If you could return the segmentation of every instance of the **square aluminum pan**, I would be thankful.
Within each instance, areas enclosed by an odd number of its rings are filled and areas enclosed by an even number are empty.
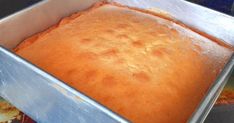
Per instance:
[[[12,49],[24,39],[38,32],[42,31],[51,26],[55,24],[61,19],[66,16],[68,16],[75,12],[86,9],[87,8],[99,0],[45,0],[37,4],[14,14],[5,18],[0,21],[0,45],[8,49]],[[195,29],[210,35],[221,40],[225,41],[226,44],[234,45],[234,18],[230,16],[199,6],[192,3],[187,2],[183,0],[127,0],[110,0],[121,4],[144,9],[159,9],[164,11],[174,18]],[[208,91],[206,95],[199,105],[196,110],[190,118],[188,122],[193,123],[202,123],[206,117],[223,88],[230,75],[234,65],[234,57],[232,57],[211,87]],[[42,117],[35,114],[36,107],[32,107],[30,111],[26,111],[11,100],[10,99],[10,94],[1,92],[0,89],[0,95],[8,99],[11,103],[16,105],[20,109],[25,112],[30,116],[40,122]],[[76,93],[70,88],[66,85],[61,86],[72,94]],[[62,81],[56,80],[58,85],[61,85]],[[4,50],[10,57],[11,52]],[[54,119],[56,119],[57,115],[53,115]],[[62,94],[62,92],[58,92],[57,95]],[[0,80],[0,85],[4,83]],[[20,60],[21,58],[17,57],[16,59]],[[42,112],[45,114],[48,112]],[[14,93],[12,90],[11,94]],[[39,98],[44,98],[42,97],[36,97]],[[33,89],[30,91],[34,91]]]

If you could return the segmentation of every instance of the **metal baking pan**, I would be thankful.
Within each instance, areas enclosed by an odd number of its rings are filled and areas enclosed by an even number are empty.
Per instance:
[[[0,20],[0,45],[10,50],[18,44],[24,39],[38,32],[42,31],[55,24],[61,19],[66,16],[68,16],[75,12],[86,9],[99,0],[45,0],[24,10]],[[234,18],[230,16],[193,4],[182,0],[110,0],[121,4],[144,9],[159,9],[165,11],[173,18],[182,22],[192,28],[198,30],[221,40],[230,45],[234,46]],[[190,118],[188,122],[193,123],[202,123],[209,112],[231,73],[234,65],[234,57],[232,57],[211,87],[210,88],[202,101]],[[25,97],[23,97],[25,93],[17,91],[21,87],[13,87],[9,90],[3,89],[9,86],[12,83],[5,83],[0,79],[0,88],[3,88],[0,92],[0,96],[2,96],[38,122],[49,121],[56,121],[61,113],[59,114],[53,111],[53,115],[45,109],[39,109],[46,115],[42,116],[37,114],[38,108],[37,109],[33,103],[35,100],[32,99],[20,104],[13,103],[16,99],[26,101]],[[36,67],[9,52],[3,48],[0,48],[7,56],[14,58],[18,62],[25,64],[30,68],[33,69],[43,76],[51,78],[56,86],[51,86],[51,88],[58,90],[55,95],[64,95],[64,90],[69,93],[69,97],[74,96],[81,96],[84,102],[92,102],[95,106],[116,119],[119,118],[118,122],[125,122],[125,120],[112,112],[83,95],[80,95],[79,91],[74,90],[48,74],[40,70]],[[38,94],[36,99],[44,99],[45,93],[47,92],[35,92],[38,88],[34,90],[35,86],[30,88],[32,94]],[[66,102],[73,101],[77,101],[77,98],[66,98],[70,101],[62,101],[66,106]],[[25,110],[26,104],[31,104],[30,110]],[[17,86],[21,86],[22,81],[17,81]],[[11,97],[14,95],[22,95],[22,98],[18,97]],[[45,85],[41,90],[48,90]],[[64,119],[68,114],[64,113]],[[5,60],[0,57],[0,61]],[[46,84],[44,83],[37,82],[40,84]],[[51,98],[52,101],[57,99]],[[68,117],[72,119],[72,115]]]

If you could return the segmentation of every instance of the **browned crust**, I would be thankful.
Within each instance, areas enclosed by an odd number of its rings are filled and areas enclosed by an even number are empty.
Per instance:
[[[63,18],[61,21],[45,30],[41,32],[37,33],[30,37],[25,40],[16,46],[13,50],[14,52],[18,52],[16,51],[23,49],[36,41],[37,41],[37,39],[50,32],[57,28],[61,25],[68,23],[75,18],[76,18],[85,14],[93,10],[94,9],[95,9],[102,6],[103,5],[108,3],[104,1],[100,2],[98,2],[90,7],[86,10],[85,10],[75,13],[70,16]]]
[[[87,9],[76,13],[71,15],[71,16],[66,17],[63,19],[57,24],[51,27],[44,31],[38,33],[32,36],[25,40],[21,43],[15,48],[13,49],[16,53],[19,49],[22,49],[28,46],[34,42],[37,41],[38,38],[46,34],[55,29],[61,25],[66,24],[64,23],[68,23],[75,18],[76,18],[85,14],[93,10],[106,4],[114,5],[115,6],[122,7],[138,11],[160,17],[161,18],[171,21],[183,27],[191,30],[213,41],[220,45],[228,48],[234,50],[234,47],[217,38],[199,30],[184,24],[181,22],[167,15],[161,14],[163,13],[158,13],[148,10],[141,9],[132,7],[130,7],[113,2],[108,2],[104,0],[105,1],[98,2]]]
[[[217,38],[208,34],[197,29],[193,27],[189,26],[185,24],[180,21],[179,21],[174,18],[171,17],[173,16],[169,16],[162,13],[157,13],[150,10],[142,9],[133,7],[129,7],[124,5],[122,5],[118,3],[112,2],[113,3],[109,3],[109,4],[121,7],[123,7],[138,11],[142,11],[141,12],[149,14],[160,17],[161,18],[171,21],[183,27],[191,30],[211,40],[222,46],[226,47],[230,49],[234,50],[234,47]]]

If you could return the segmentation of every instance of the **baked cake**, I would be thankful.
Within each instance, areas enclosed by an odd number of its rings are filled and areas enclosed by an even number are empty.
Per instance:
[[[131,121],[139,123],[183,123],[187,121],[195,110],[213,82],[233,53],[233,50],[199,34],[180,24],[152,13],[142,10],[134,9],[114,4],[105,3],[97,5],[87,10],[75,14],[62,20],[59,24],[41,33],[35,35],[27,39],[15,49],[16,53],[46,71],[52,74],[71,86],[91,97],[120,115],[125,117]]]

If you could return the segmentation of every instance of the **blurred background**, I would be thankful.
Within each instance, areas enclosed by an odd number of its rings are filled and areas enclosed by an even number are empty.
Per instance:
[[[196,3],[206,7],[211,8],[218,11],[234,16],[234,0],[188,0],[188,1]]]

